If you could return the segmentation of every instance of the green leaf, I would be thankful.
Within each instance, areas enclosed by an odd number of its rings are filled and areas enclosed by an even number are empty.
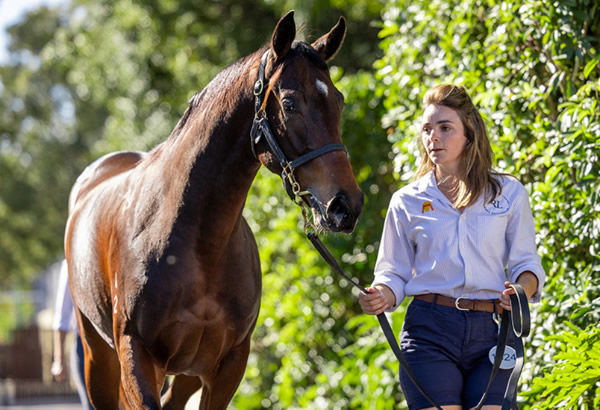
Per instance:
[[[585,78],[588,78],[591,72],[593,71],[596,66],[600,61],[600,54],[598,54],[590,61],[586,64],[584,70],[584,74]]]

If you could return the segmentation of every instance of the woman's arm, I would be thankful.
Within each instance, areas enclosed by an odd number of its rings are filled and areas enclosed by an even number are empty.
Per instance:
[[[543,267],[541,263],[541,259],[537,252],[535,240],[536,234],[535,229],[535,225],[527,193],[524,187],[519,184],[519,189],[518,196],[515,200],[515,207],[508,220],[506,235],[506,240],[508,244],[508,255],[507,268],[508,280],[514,283],[524,284],[529,287],[532,283],[537,284],[537,288],[532,294],[524,287],[528,297],[531,302],[539,302],[541,297],[541,293],[546,277]],[[534,274],[535,278],[529,276]]]
[[[62,381],[66,380],[66,370],[65,361],[64,355],[65,349],[64,349],[67,332],[60,330],[54,330],[53,340],[53,361],[51,367],[51,373],[57,381]]]

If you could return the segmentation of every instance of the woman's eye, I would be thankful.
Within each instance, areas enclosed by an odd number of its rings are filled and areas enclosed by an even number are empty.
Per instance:
[[[291,113],[295,111],[296,111],[296,105],[294,100],[290,98],[285,98],[282,102],[283,107],[286,112]]]

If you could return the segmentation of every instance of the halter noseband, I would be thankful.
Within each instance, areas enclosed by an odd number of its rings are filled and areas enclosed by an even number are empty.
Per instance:
[[[341,144],[328,144],[310,152],[300,156],[292,161],[289,161],[278,143],[270,127],[263,105],[266,91],[265,76],[265,68],[269,52],[268,48],[261,58],[258,75],[258,79],[255,83],[254,87],[255,103],[255,114],[250,134],[251,140],[251,146],[254,156],[258,159],[256,152],[255,146],[260,140],[263,134],[272,153],[278,160],[283,170],[281,176],[285,188],[287,193],[294,202],[297,195],[298,196],[308,195],[312,197],[311,191],[302,191],[300,185],[297,181],[294,175],[294,170],[304,164],[316,158],[329,152],[339,150],[347,152],[345,145]]]

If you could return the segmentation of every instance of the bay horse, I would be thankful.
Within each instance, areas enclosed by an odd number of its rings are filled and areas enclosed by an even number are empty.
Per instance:
[[[225,69],[194,97],[169,137],[150,152],[121,152],[105,155],[86,168],[72,187],[65,237],[65,249],[69,271],[69,281],[85,355],[85,376],[91,403],[98,409],[139,409],[182,408],[190,395],[201,388],[200,409],[225,409],[243,378],[249,352],[251,336],[258,317],[261,294],[261,274],[257,244],[242,212],[248,192],[261,164],[281,176],[299,201],[311,208],[317,229],[351,233],[362,211],[363,199],[341,140],[340,119],[344,98],[332,83],[327,66],[342,44],[347,29],[343,16],[331,30],[312,44],[295,40],[296,29],[292,11],[278,21],[268,45]],[[159,397],[166,375],[176,375],[166,395]]]

